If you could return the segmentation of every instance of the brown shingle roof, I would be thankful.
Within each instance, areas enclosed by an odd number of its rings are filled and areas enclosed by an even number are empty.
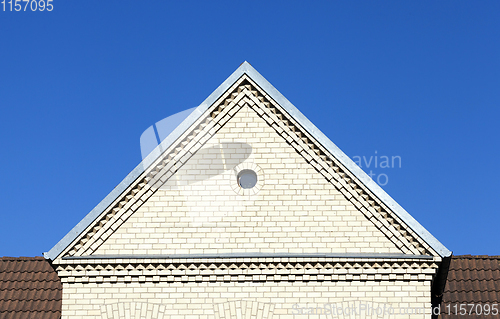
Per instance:
[[[466,316],[454,313],[460,311],[460,304],[482,304],[478,307],[478,311],[486,305],[489,305],[491,310],[492,305],[497,304],[500,312],[500,256],[479,256],[464,255],[460,256],[453,256],[450,265],[447,282],[443,296],[443,301],[441,305],[442,318],[450,319],[461,318],[500,318],[500,313],[494,317],[492,314],[479,316],[473,311],[470,317],[469,312],[470,306],[466,306],[467,312]],[[455,305],[457,305],[457,311],[455,311]]]
[[[41,257],[2,257],[0,261],[0,319],[22,319],[26,318],[57,319],[61,318],[61,309],[62,289],[60,279],[47,261]],[[455,304],[458,311],[461,304],[472,304],[491,305],[496,304],[500,308],[500,256],[478,256],[465,255],[461,256],[453,256],[451,261],[446,285],[441,306],[441,318],[445,319],[482,318],[499,318],[500,314],[496,316],[461,315],[455,313]],[[447,314],[449,309],[452,314]]]
[[[24,318],[51,319],[59,319],[61,315],[62,288],[60,280],[56,273],[48,262],[42,257],[2,257],[0,260],[0,319],[19,319]]]

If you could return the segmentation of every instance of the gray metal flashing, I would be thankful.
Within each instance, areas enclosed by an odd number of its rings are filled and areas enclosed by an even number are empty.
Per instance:
[[[346,155],[271,84],[247,62],[245,61],[211,94],[168,136],[114,189],[66,235],[48,252],[43,253],[46,259],[54,260],[88,227],[100,215],[167,149],[222,95],[244,74],[248,76],[305,129],[326,149],[336,158],[376,196],[383,202],[409,227],[415,232],[442,257],[451,256],[451,252],[434,237],[409,214]]]
[[[420,259],[431,260],[435,257],[427,255],[419,255],[392,253],[278,253],[243,252],[239,253],[200,254],[183,254],[161,255],[97,255],[85,256],[63,257],[62,260],[83,260],[106,259],[161,259],[208,259],[261,258],[321,258],[360,259]]]

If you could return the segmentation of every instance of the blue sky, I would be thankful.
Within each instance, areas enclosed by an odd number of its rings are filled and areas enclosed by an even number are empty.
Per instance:
[[[500,254],[498,193],[500,189],[499,149],[500,87],[500,1],[330,1],[326,2],[252,1],[83,1],[53,0],[54,10],[50,12],[0,12],[0,145],[1,193],[0,256],[35,256],[49,250],[120,182],[141,160],[139,138],[146,128],[167,116],[198,105],[244,61],[248,61],[352,159],[357,156],[363,160],[361,167],[385,184],[383,188],[426,228],[455,254]],[[382,168],[373,164],[384,156],[399,157],[401,165]]]

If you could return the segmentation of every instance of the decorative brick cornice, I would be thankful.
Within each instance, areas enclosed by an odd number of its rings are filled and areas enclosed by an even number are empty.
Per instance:
[[[246,259],[224,260],[177,260],[150,262],[108,263],[87,263],[60,265],[55,268],[63,283],[68,282],[94,283],[107,282],[204,282],[221,281],[225,282],[234,281],[238,282],[245,281],[363,281],[392,280],[432,280],[438,267],[437,263],[433,261],[412,260],[400,261],[383,260],[375,261],[351,261],[316,259],[310,260],[301,260],[282,258],[282,261],[250,260]]]

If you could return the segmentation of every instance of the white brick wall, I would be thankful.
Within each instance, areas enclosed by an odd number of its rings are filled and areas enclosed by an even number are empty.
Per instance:
[[[147,186],[134,196],[141,198],[130,211],[127,203],[120,210],[127,213],[114,215],[106,227],[95,229],[93,238],[83,240],[75,255],[149,255],[234,253],[243,252],[288,253],[420,253],[388,220],[377,220],[375,207],[364,207],[354,200],[360,196],[338,175],[333,183],[342,188],[341,193],[317,171],[327,169],[318,161],[315,168],[306,161],[316,156],[290,128],[272,128],[248,106],[244,106],[231,118],[224,112],[212,115],[216,118],[205,127],[213,133],[224,123],[221,129],[165,183],[148,198],[152,191]],[[134,318],[295,318],[430,318],[431,283],[440,259],[376,260],[323,260],[321,266],[313,257],[294,265],[292,259],[266,258],[257,261],[225,260],[157,260],[153,259],[86,260],[76,259],[59,259],[54,262],[63,284],[63,318],[125,319]],[[395,312],[369,316],[365,311],[356,316],[307,315],[308,310],[318,311],[331,303],[346,310],[353,302],[355,306],[390,307]],[[236,180],[237,172],[248,167],[257,171],[259,180],[255,189],[241,191]],[[259,103],[255,97],[245,98],[242,90],[230,104]],[[276,131],[288,130],[285,135],[303,154],[299,154]],[[173,157],[184,160],[190,156],[186,148]],[[265,117],[275,119],[275,115],[261,109],[255,108]],[[208,134],[185,143],[204,143]],[[158,174],[153,181],[164,180],[170,175]],[[369,221],[359,209],[368,210]],[[173,166],[173,162],[165,164],[165,172]],[[114,220],[126,220],[119,228]],[[417,314],[407,311],[423,311]]]
[[[106,227],[95,229],[93,237],[81,243],[76,255],[128,255],[203,254],[252,252],[277,253],[420,253],[410,242],[403,248],[405,239],[387,220],[377,220],[375,208],[368,208],[371,221],[359,210],[364,208],[355,199],[362,196],[345,186],[340,192],[306,160],[317,156],[293,133],[283,132],[302,154],[298,154],[276,131],[292,130],[287,128],[272,128],[247,105],[231,118],[224,112],[213,115],[217,119],[206,126],[212,133],[226,120],[222,128],[165,183],[150,197],[152,190],[146,187],[134,195],[142,200],[124,204],[120,214],[114,215]],[[203,318],[430,318],[431,283],[440,259],[361,259],[343,260],[311,257],[297,262],[293,259],[265,258],[247,261],[235,258],[222,260],[160,259],[150,256],[145,259],[58,259],[54,261],[63,284],[62,318],[124,319]],[[355,316],[332,316],[324,313],[334,305],[343,309],[368,305],[374,308],[392,307],[393,312],[370,316],[366,311]],[[236,175],[239,170],[251,168],[257,172],[259,180],[255,189],[242,191],[237,184]],[[190,155],[184,148],[173,158],[185,160]],[[244,92],[231,103],[245,104]],[[189,143],[205,142],[208,135],[196,137]],[[264,116],[272,118],[277,116],[257,109]],[[339,179],[334,184],[346,186],[345,180]],[[165,164],[165,172],[172,167],[173,162]],[[162,181],[171,175],[157,174]],[[126,221],[118,228],[118,219]],[[306,315],[311,310],[317,315]]]
[[[354,305],[360,315],[355,317],[341,316],[336,318],[430,318],[430,281],[398,281],[372,282],[353,281],[351,282],[253,282],[249,283],[227,282],[205,283],[145,283],[63,284],[63,319],[84,318],[92,319],[111,318],[115,319],[138,318],[237,318],[236,315],[224,315],[221,310],[235,311],[244,302],[262,308],[258,314],[263,316],[248,316],[248,310],[243,318],[272,318],[276,319],[295,318],[334,318],[330,316],[314,316],[298,315],[300,311],[304,313],[312,308],[319,309],[332,304],[345,308]],[[387,311],[383,317],[369,316],[366,310],[360,310],[361,304],[388,309],[395,309],[391,316]],[[415,312],[425,308],[425,313],[408,315],[409,308]],[[143,313],[144,317],[133,317],[139,312]]]
[[[291,252],[298,253],[313,252],[364,253],[377,252],[398,253],[402,252],[320,174],[308,163],[251,109],[245,106],[232,118],[159,190],[113,234],[99,248],[94,254],[168,254],[254,252]],[[261,170],[258,178],[263,185],[256,195],[239,195],[233,189],[236,183],[234,168],[243,164],[257,165]]]

